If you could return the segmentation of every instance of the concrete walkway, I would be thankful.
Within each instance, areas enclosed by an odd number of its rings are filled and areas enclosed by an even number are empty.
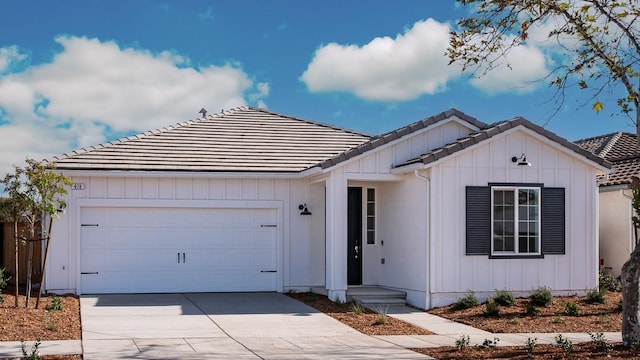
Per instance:
[[[470,345],[482,344],[484,340],[498,338],[498,346],[511,346],[524,345],[528,338],[536,338],[538,344],[555,344],[556,333],[534,333],[494,334],[404,306],[393,306],[388,309],[388,315],[429,330],[436,335],[366,336],[300,302],[280,294],[270,293],[248,294],[165,294],[143,295],[107,295],[81,298],[81,312],[83,328],[83,340],[44,341],[39,349],[41,355],[58,354],[83,354],[84,359],[289,359],[427,359],[429,357],[407,350],[411,348],[451,346],[463,335],[470,336]],[[19,342],[0,342],[0,358],[22,357]],[[574,343],[592,341],[588,333],[562,333]],[[603,333],[610,342],[621,342],[620,332]],[[27,351],[34,343],[27,342]]]

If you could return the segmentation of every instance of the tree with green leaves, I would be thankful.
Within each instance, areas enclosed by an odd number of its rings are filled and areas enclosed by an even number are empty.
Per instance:
[[[456,0],[472,10],[471,16],[460,19],[451,33],[448,55],[451,63],[461,64],[463,70],[480,77],[501,66],[510,67],[509,53],[520,46],[533,46],[546,50],[546,56],[552,66],[543,80],[555,88],[556,112],[561,107],[566,92],[575,89],[586,91],[593,110],[600,113],[606,101],[615,99],[619,111],[630,118],[636,124],[636,132],[640,141],[640,5],[637,0]],[[623,285],[623,342],[627,347],[640,342],[640,247],[636,247],[623,267],[622,279]],[[634,185],[634,204],[640,209],[640,185]],[[640,227],[640,222],[634,217],[634,224]]]
[[[71,184],[71,179],[65,175],[55,172],[52,166],[27,158],[25,168],[14,166],[14,172],[7,174],[1,182],[5,187],[5,191],[8,195],[8,205],[15,224],[14,229],[16,241],[16,294],[18,286],[18,241],[28,245],[28,257],[26,299],[26,306],[28,306],[31,292],[31,284],[33,253],[33,243],[39,241],[46,241],[46,248],[40,276],[38,300],[42,289],[53,221],[58,214],[59,209],[65,209],[66,203],[63,196],[67,194],[68,188]],[[17,222],[25,223],[28,229],[28,235],[17,234]]]
[[[637,132],[640,136],[640,83],[640,26],[639,22],[640,4],[637,0],[457,0],[475,11],[472,16],[460,19],[452,32],[448,52],[450,63],[461,64],[463,70],[481,76],[500,66],[510,67],[509,54],[516,47],[531,45],[546,49],[553,65],[545,79],[549,85],[556,88],[556,100],[562,104],[566,90],[576,88],[588,91],[592,107],[597,113],[604,109],[603,100],[613,97],[617,101],[618,109],[635,123]]]

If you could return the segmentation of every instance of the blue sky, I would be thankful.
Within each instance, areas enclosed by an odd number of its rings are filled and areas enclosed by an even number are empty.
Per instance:
[[[448,66],[444,54],[451,26],[470,11],[452,1],[405,0],[401,1],[260,1],[256,0],[210,1],[90,0],[89,1],[4,1],[0,13],[0,173],[5,173],[11,164],[21,164],[26,156],[42,158],[194,118],[202,106],[212,113],[242,105],[265,107],[277,112],[375,134],[388,131],[454,107],[487,123],[522,116],[568,139],[574,140],[620,130],[634,132],[631,122],[623,116],[611,115],[617,113],[614,102],[605,102],[605,110],[598,115],[591,110],[589,94],[576,90],[569,92],[559,112],[550,120],[547,115],[553,110],[552,91],[542,82],[531,82],[544,75],[558,55],[546,46],[533,43],[512,53],[512,69],[504,67],[479,80],[460,73],[456,66]]]

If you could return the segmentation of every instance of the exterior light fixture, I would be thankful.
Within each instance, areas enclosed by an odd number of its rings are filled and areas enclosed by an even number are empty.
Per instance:
[[[306,202],[305,204],[300,204],[298,207],[299,210],[301,210],[300,215],[312,215],[312,213],[308,210]]]
[[[532,164],[531,163],[527,161],[526,154],[522,152],[521,156],[518,157],[514,156],[510,159],[513,163],[517,163],[518,166],[532,166]]]

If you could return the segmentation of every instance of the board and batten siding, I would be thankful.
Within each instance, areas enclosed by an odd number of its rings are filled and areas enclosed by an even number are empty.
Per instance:
[[[442,306],[453,302],[470,288],[481,298],[493,294],[496,289],[508,289],[523,295],[540,286],[548,286],[559,294],[582,293],[597,286],[598,256],[597,212],[598,208],[596,177],[596,169],[585,162],[574,157],[558,146],[552,145],[534,132],[518,130],[501,134],[476,147],[449,158],[431,168],[433,196],[432,230],[433,238],[431,242],[433,267],[430,275],[432,299],[432,306]],[[566,246],[564,255],[547,255],[540,259],[491,259],[486,255],[465,256],[465,190],[467,186],[486,186],[490,183],[540,183],[547,187],[565,187]],[[524,153],[532,166],[518,166],[510,159]]]
[[[472,130],[455,121],[446,121],[408,135],[399,141],[388,145],[384,145],[378,150],[373,151],[353,161],[349,161],[345,166],[345,174],[390,174],[393,165],[402,163],[419,156],[430,150],[441,147],[460,138],[470,134]]]
[[[318,261],[312,250],[322,248],[324,244],[324,236],[317,233],[325,229],[313,224],[318,221],[324,222],[323,216],[299,216],[298,204],[308,203],[316,214],[324,214],[324,203],[319,201],[322,197],[318,188],[311,192],[308,182],[304,180],[276,179],[243,179],[191,177],[186,173],[184,176],[166,177],[137,177],[132,175],[96,177],[72,177],[74,183],[81,183],[85,185],[84,190],[73,190],[69,192],[67,211],[54,223],[47,276],[45,287],[52,292],[77,292],[79,245],[78,235],[80,203],[87,200],[92,200],[94,204],[103,199],[106,203],[116,201],[126,207],[127,202],[146,201],[175,201],[179,207],[189,207],[190,202],[202,206],[203,201],[212,200],[212,207],[224,207],[225,201],[246,201],[252,203],[268,202],[280,204],[282,222],[280,232],[282,239],[282,248],[278,248],[283,267],[282,282],[284,290],[288,288],[305,288],[324,285],[324,277],[316,274],[324,274],[324,261]],[[321,241],[321,246],[311,246],[310,241]],[[314,236],[309,235],[314,228]]]

